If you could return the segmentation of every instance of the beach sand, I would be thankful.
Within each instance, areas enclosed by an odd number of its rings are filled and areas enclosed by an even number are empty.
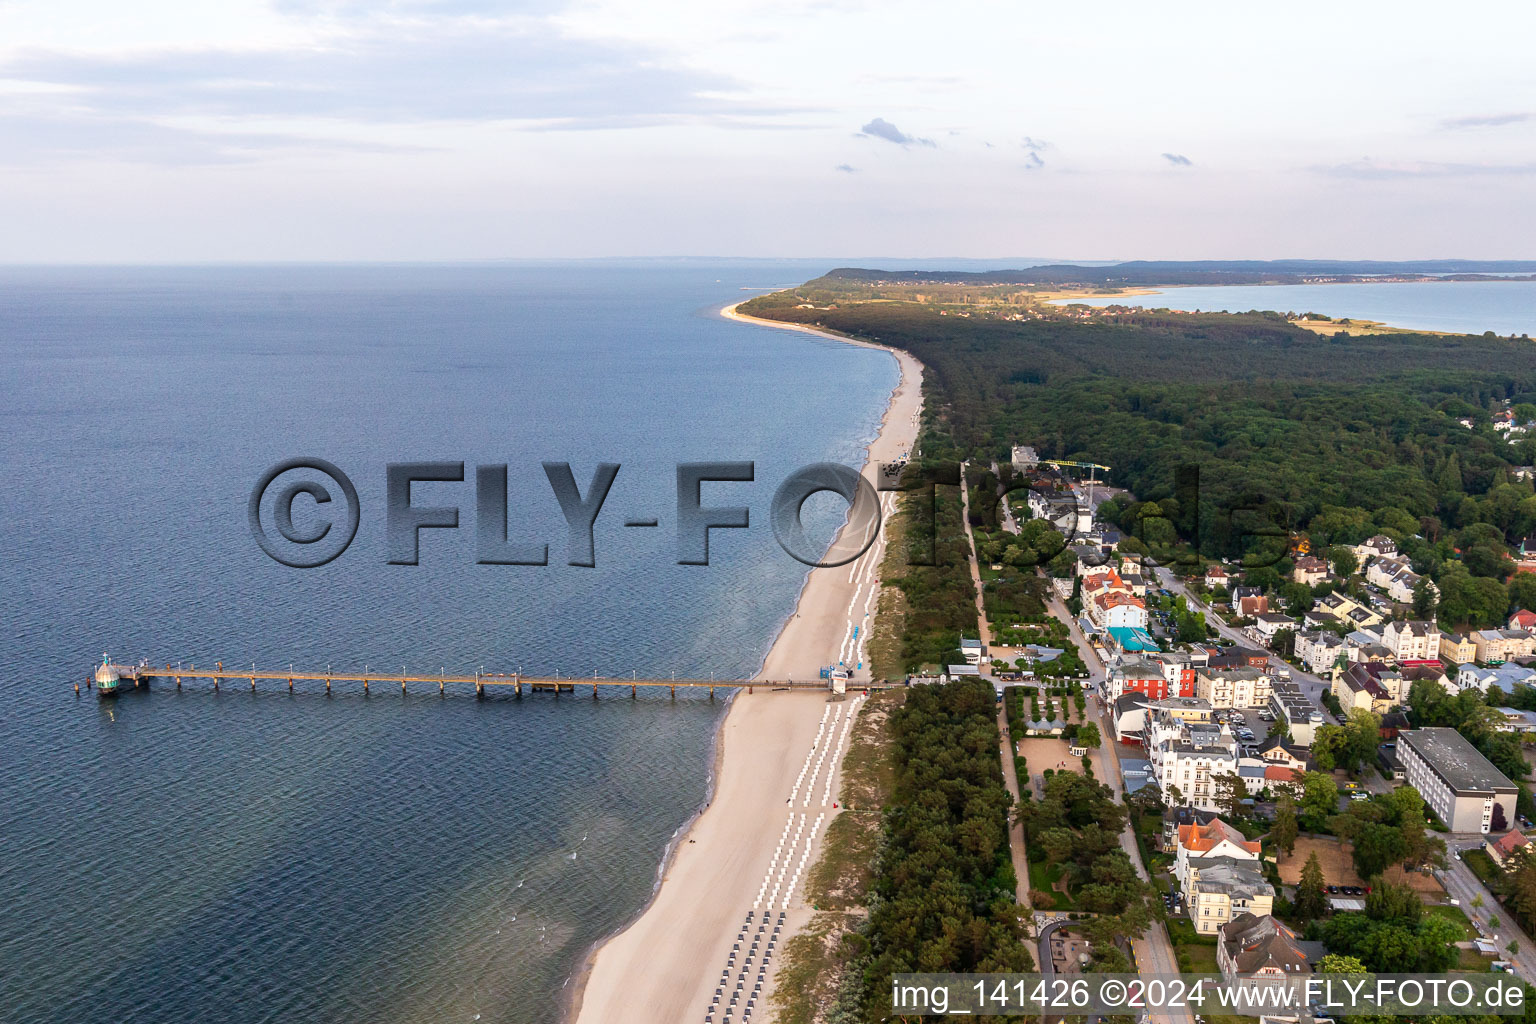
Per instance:
[[[764,913],[771,913],[768,935],[787,899],[788,906],[773,956],[812,915],[796,884],[790,895],[758,901],[764,882],[786,885],[802,861],[808,868],[820,854],[820,839],[835,813],[848,721],[861,703],[854,689],[844,701],[819,691],[772,692],[766,684],[736,694],[722,726],[717,748],[716,782],[711,801],[676,847],[652,902],[637,920],[597,949],[572,996],[572,1015],[579,1024],[667,1024],[704,1020],[724,971],[730,971],[720,1009],[726,1006]],[[878,566],[884,550],[884,535],[850,565],[811,570],[796,609],[768,653],[759,679],[813,679],[822,666],[845,660],[857,678],[869,678],[863,643],[878,596]],[[875,463],[898,460],[915,441],[921,407],[921,365],[908,354],[887,349],[897,357],[902,373],[863,471],[873,481]],[[721,311],[728,318],[852,342],[814,329],[744,317],[731,306]],[[752,1014],[753,1020],[767,1020],[776,959],[769,959],[767,977]],[[727,961],[750,912],[753,918],[734,967]],[[743,996],[754,991],[760,960],[749,966]],[[882,495],[887,515],[895,496]],[[732,1020],[743,1020],[738,1006]]]

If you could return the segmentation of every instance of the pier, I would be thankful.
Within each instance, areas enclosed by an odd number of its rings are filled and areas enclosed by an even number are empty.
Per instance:
[[[223,683],[247,684],[254,693],[258,681],[285,683],[288,691],[293,693],[296,682],[324,682],[324,692],[331,695],[333,684],[361,684],[361,692],[369,695],[371,686],[398,684],[403,695],[412,687],[436,687],[439,694],[445,694],[450,686],[457,689],[472,687],[476,698],[483,698],[489,688],[509,689],[518,697],[527,692],[576,693],[590,689],[593,700],[597,698],[600,688],[628,688],[633,698],[640,688],[667,688],[674,699],[678,688],[707,689],[712,700],[717,688],[729,689],[762,687],[771,690],[830,690],[829,680],[748,680],[728,679],[579,677],[559,676],[550,677],[478,671],[469,675],[421,674],[377,672],[365,669],[362,673],[351,672],[244,669],[226,668],[223,662],[216,662],[213,669],[177,665],[117,664],[105,661],[87,677],[86,689],[98,688],[104,695],[119,691],[131,681],[133,689],[148,688],[152,680],[173,681],[179,691],[185,681],[209,681],[217,692]],[[116,676],[117,686],[110,690],[98,685],[105,669]],[[82,692],[77,682],[74,692]]]

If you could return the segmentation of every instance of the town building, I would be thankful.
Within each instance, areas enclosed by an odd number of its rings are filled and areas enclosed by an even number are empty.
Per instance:
[[[1530,656],[1536,649],[1536,636],[1526,629],[1505,629],[1476,630],[1472,635],[1476,660],[1486,665],[1504,663],[1520,657]]]
[[[1515,820],[1516,787],[1461,735],[1451,728],[1424,728],[1401,733],[1398,740],[1398,750],[1407,783],[1417,789],[1427,804],[1454,833],[1500,831]]]
[[[1402,603],[1411,602],[1423,577],[1413,571],[1410,564],[1406,560],[1394,558],[1381,558],[1372,562],[1366,571],[1366,582],[1385,592],[1392,600]],[[1429,586],[1433,591],[1436,586],[1431,582]]]
[[[1334,678],[1332,692],[1346,714],[1351,710],[1360,709],[1383,715],[1402,699],[1402,676],[1388,667],[1383,661],[1350,663]]]
[[[1315,556],[1305,555],[1297,558],[1294,563],[1292,573],[1292,581],[1307,586],[1315,586],[1325,581],[1329,575],[1329,567],[1327,561]]]
[[[1288,680],[1273,680],[1271,686],[1270,709],[1277,717],[1277,725],[1283,720],[1294,744],[1309,748],[1314,741],[1316,728],[1324,724],[1324,717],[1320,708],[1309,699],[1299,684]]]
[[[1285,630],[1295,631],[1297,626],[1297,620],[1284,614],[1265,612],[1261,612],[1253,616],[1254,620],[1253,630],[1263,643],[1272,645],[1278,632]]]
[[[1352,629],[1370,628],[1379,625],[1385,621],[1385,616],[1361,602],[1340,592],[1335,591],[1320,598],[1314,604],[1314,611],[1328,613]]]
[[[1435,622],[1424,620],[1390,621],[1382,630],[1382,644],[1388,648],[1399,662],[1438,660],[1439,654],[1440,633]]]
[[[1244,618],[1250,618],[1269,611],[1269,599],[1259,588],[1250,586],[1238,586],[1232,588],[1230,605],[1235,615]]]
[[[1233,986],[1279,986],[1294,978],[1310,974],[1312,969],[1294,931],[1272,916],[1246,913],[1232,919],[1220,928],[1217,955],[1218,967],[1226,984]]]
[[[1492,837],[1484,841],[1484,849],[1497,867],[1507,871],[1513,868],[1520,857],[1529,853],[1531,844],[1528,838],[1517,828],[1496,839]]]
[[[1182,885],[1187,884],[1191,862],[1223,857],[1255,862],[1259,860],[1262,845],[1256,841],[1250,841],[1238,830],[1218,817],[1214,817],[1203,823],[1186,825],[1179,828],[1173,875]]]
[[[1216,811],[1209,811],[1186,805],[1166,810],[1163,819],[1163,831],[1161,849],[1165,852],[1176,854],[1178,846],[1178,831],[1181,827],[1191,825],[1206,825],[1220,817]]]
[[[1453,665],[1461,665],[1475,661],[1476,649],[1469,635],[1458,632],[1441,632],[1439,646],[1439,658]]]
[[[1514,664],[1504,664],[1492,667],[1481,667],[1471,663],[1459,665],[1454,680],[1455,690],[1477,689],[1486,695],[1493,687],[1511,695],[1517,685],[1536,685],[1536,669]]]
[[[1195,675],[1195,696],[1208,702],[1213,709],[1247,708],[1264,706],[1269,700],[1272,688],[1269,673],[1247,666],[1235,668],[1198,670]]]
[[[1244,914],[1259,916],[1271,914],[1273,907],[1273,889],[1256,861],[1238,860],[1227,856],[1193,861],[1189,868],[1189,879],[1184,888],[1188,913],[1199,934],[1216,934],[1224,924]]]
[[[1379,534],[1352,548],[1361,565],[1372,558],[1395,558],[1399,552],[1396,543],[1386,536]]]
[[[1226,725],[1209,721],[1209,704],[1192,698],[1171,698],[1148,707],[1146,747],[1164,799],[1205,809],[1218,809],[1221,795],[1216,781],[1219,776],[1238,773],[1238,744]],[[1168,707],[1175,702],[1186,702],[1190,705],[1203,707],[1206,721],[1182,716],[1178,707]]]
[[[1129,691],[1112,701],[1113,715],[1112,721],[1116,740],[1123,744],[1135,743],[1140,745],[1145,740],[1148,702],[1147,698],[1139,692]]]
[[[1296,634],[1294,656],[1314,674],[1321,676],[1329,672],[1344,654],[1345,648],[1345,641],[1335,633],[1324,630],[1315,630]]]
[[[984,653],[984,649],[979,639],[961,637],[960,647],[964,660],[967,664],[975,666],[979,664]]]

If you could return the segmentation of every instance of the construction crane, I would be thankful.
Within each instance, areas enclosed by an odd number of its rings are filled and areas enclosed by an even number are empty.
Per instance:
[[[1090,470],[1090,475],[1088,483],[1088,506],[1091,511],[1093,507],[1092,498],[1096,472],[1101,470],[1107,473],[1110,472],[1110,467],[1100,464],[1066,460],[1058,460],[1040,459],[1040,463],[1053,465],[1061,467],[1068,467],[1085,468]]]

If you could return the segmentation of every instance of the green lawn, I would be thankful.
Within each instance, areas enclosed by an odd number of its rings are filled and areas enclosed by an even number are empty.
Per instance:
[[[1052,888],[1060,879],[1063,872],[1063,866],[1059,864],[1053,865],[1043,861],[1029,863],[1030,889],[1036,891],[1049,892],[1054,904],[1050,907],[1041,907],[1037,909],[1069,910],[1074,908],[1074,902],[1068,894]]]
[[[1473,948],[1463,948],[1458,950],[1458,961],[1454,969],[1458,971],[1486,973],[1490,970],[1490,965],[1495,957],[1485,956]]]
[[[1462,858],[1483,883],[1492,889],[1494,883],[1502,878],[1502,873],[1483,849],[1464,851]]]
[[[1166,924],[1170,939],[1174,947],[1176,961],[1181,973],[1219,973],[1217,965],[1217,937],[1213,935],[1202,935],[1197,933],[1192,922],[1185,917],[1168,917]]]
[[[1181,973],[1208,974],[1218,974],[1217,951],[1216,946],[1199,945],[1175,945],[1176,958]]]

